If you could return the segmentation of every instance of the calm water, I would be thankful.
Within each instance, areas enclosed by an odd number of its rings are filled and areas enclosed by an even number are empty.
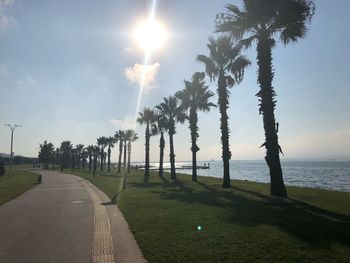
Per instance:
[[[287,185],[301,186],[308,187],[328,189],[350,192],[350,161],[283,161],[282,165],[284,180]],[[269,174],[267,166],[264,161],[234,161],[230,160],[230,175],[232,179],[236,179],[245,180],[268,183],[269,181]],[[216,177],[222,178],[223,172],[222,161],[210,161],[210,169],[198,169],[198,175]],[[179,168],[184,165],[191,165],[191,162],[178,162],[175,167]],[[179,169],[178,172],[191,174],[191,170],[183,170]],[[204,165],[204,163],[208,164],[208,162],[198,162],[198,165]],[[152,166],[158,167],[158,163],[151,163]],[[169,163],[165,163],[163,167],[170,167]]]

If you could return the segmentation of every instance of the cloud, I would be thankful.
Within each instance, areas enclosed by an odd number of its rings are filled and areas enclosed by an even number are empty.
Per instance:
[[[135,129],[135,120],[134,118],[130,116],[127,116],[123,118],[125,119],[120,120],[116,119],[110,119],[110,122],[115,128],[120,129]]]
[[[128,47],[124,47],[124,52],[129,53],[134,53],[134,49],[132,47],[126,46]]]
[[[148,65],[134,64],[134,66],[133,67],[129,67],[125,69],[125,75],[131,84],[138,83],[139,85],[143,84],[143,85],[146,90],[154,87],[156,77],[159,71],[160,65],[159,63],[155,63],[152,65]],[[142,77],[144,73],[144,79],[142,84]]]
[[[0,31],[2,31],[10,27],[16,20],[12,17],[7,15],[6,13],[6,9],[14,5],[15,1],[13,0],[0,0]]]

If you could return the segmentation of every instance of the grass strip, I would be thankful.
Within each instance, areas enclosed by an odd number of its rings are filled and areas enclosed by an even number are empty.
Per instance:
[[[0,177],[0,205],[5,203],[12,199],[16,198],[16,197],[35,186],[37,181],[37,175],[26,171],[18,170],[13,168],[11,171],[7,169],[5,175]]]

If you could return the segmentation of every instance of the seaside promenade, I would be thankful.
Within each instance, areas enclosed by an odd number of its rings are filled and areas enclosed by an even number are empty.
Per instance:
[[[102,192],[87,181],[77,176],[56,172],[40,171],[43,179],[42,183],[13,200],[0,206],[0,258],[2,263],[25,262],[47,263],[53,262],[146,262],[123,216],[116,205],[109,203],[110,199]]]

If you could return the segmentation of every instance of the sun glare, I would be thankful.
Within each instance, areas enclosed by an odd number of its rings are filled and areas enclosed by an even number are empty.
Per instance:
[[[166,37],[166,33],[164,28],[160,23],[153,19],[149,19],[140,23],[139,24],[134,32],[134,38],[137,44],[143,49],[148,52],[151,52],[155,50],[160,48],[164,43]]]

